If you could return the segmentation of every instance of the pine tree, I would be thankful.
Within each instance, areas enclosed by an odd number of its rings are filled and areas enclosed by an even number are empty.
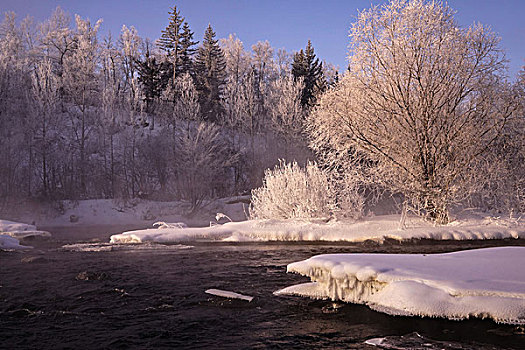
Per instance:
[[[319,62],[319,58],[316,58],[315,52],[310,40],[309,39],[306,49],[294,54],[294,60],[292,64],[292,73],[295,79],[302,77],[304,80],[304,87],[301,100],[302,107],[311,107],[315,104],[316,96],[319,92],[322,92],[324,84],[323,68],[322,63]]]
[[[225,77],[226,63],[224,55],[215,37],[216,35],[211,26],[212,25],[208,25],[203,40],[202,44],[198,49],[195,61],[195,65],[197,77],[197,86],[200,93],[201,104],[201,108],[204,120],[215,121],[219,120],[222,108],[220,101],[222,88],[225,83]]]

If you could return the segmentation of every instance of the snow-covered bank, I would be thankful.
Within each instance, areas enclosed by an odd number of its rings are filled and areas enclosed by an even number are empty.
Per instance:
[[[5,220],[0,220],[0,234],[9,236],[14,237],[20,239],[37,236],[50,237],[51,235],[49,232],[37,230],[36,226],[22,223]]]
[[[413,225],[403,230],[398,229],[399,223],[399,217],[395,215],[383,215],[356,222],[314,222],[294,220],[252,220],[240,222],[231,222],[210,227],[198,228],[165,228],[130,231],[111,236],[111,243],[135,243],[151,241],[156,242],[174,242],[198,240],[247,241],[338,241],[359,242],[369,240],[381,242],[386,239],[405,240],[414,239],[459,240],[525,238],[525,225],[517,223],[512,224],[482,219],[458,221],[446,226],[434,226],[420,219],[413,219]]]
[[[23,222],[35,222],[38,226],[59,227],[125,225],[132,226],[148,226],[156,221],[163,220],[169,222],[178,222],[183,221],[192,226],[199,226],[208,225],[218,211],[237,221],[246,219],[244,209],[249,201],[249,196],[237,196],[218,199],[211,202],[197,214],[190,218],[186,216],[188,209],[188,204],[181,201],[153,201],[142,199],[119,200],[115,199],[97,199],[73,201],[67,200],[49,203],[25,202],[15,203],[11,206],[6,208],[0,217],[8,217],[13,220]]]
[[[313,282],[288,287],[276,292],[276,294],[296,295],[337,300],[368,305],[373,309],[395,315],[403,315],[441,317],[452,319],[465,319],[470,317],[491,318],[497,322],[515,324],[525,324],[525,247],[499,247],[432,255],[418,254],[341,254],[319,255],[303,261],[289,264],[286,271],[310,277]]]

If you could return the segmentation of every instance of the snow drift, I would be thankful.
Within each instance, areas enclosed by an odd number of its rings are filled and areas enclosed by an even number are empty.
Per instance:
[[[310,277],[312,282],[288,287],[274,293],[278,295],[295,295],[336,300],[367,305],[376,310],[394,315],[442,317],[452,319],[467,319],[471,317],[490,318],[500,323],[525,324],[525,247],[499,247],[432,255],[418,254],[341,254],[319,255],[303,261],[288,264],[287,271]]]
[[[336,221],[332,222],[315,222],[303,220],[252,220],[240,222],[231,222],[220,225],[199,228],[167,227],[130,231],[111,236],[111,243],[137,243],[150,241],[163,243],[199,240],[244,241],[338,241],[359,242],[370,240],[381,242],[386,239],[405,240],[414,239],[461,240],[519,238],[525,238],[525,225],[482,219],[457,221],[445,226],[435,226],[420,219],[414,219],[413,225],[403,230],[398,229],[399,223],[399,217],[395,215],[384,215],[353,222]]]

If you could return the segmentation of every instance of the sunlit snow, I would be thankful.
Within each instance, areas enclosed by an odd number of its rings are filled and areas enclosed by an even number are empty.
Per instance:
[[[302,220],[251,220],[240,222],[228,222],[224,224],[198,228],[177,228],[161,227],[157,229],[149,229],[130,231],[111,236],[111,243],[170,242],[201,240],[239,241],[338,241],[359,242],[370,240],[381,242],[386,239],[405,240],[414,239],[459,240],[521,238],[525,238],[525,225],[496,221],[489,222],[483,219],[456,221],[449,225],[441,226],[435,226],[423,220],[414,218],[412,226],[399,230],[399,217],[395,215],[383,215],[356,221],[315,222]]]
[[[288,287],[274,293],[278,295],[295,295],[365,304],[376,310],[395,315],[403,315],[441,317],[452,319],[464,319],[472,317],[489,318],[502,323],[525,324],[525,269],[525,247],[498,247],[442,254],[341,254],[319,255],[306,260],[289,264],[286,270],[310,277],[313,282]]]

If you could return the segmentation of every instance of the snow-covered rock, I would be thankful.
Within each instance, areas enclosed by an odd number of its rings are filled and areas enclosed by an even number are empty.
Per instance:
[[[435,226],[420,219],[413,219],[411,226],[403,230],[399,229],[399,217],[395,215],[384,215],[353,222],[316,222],[296,220],[253,220],[238,222],[231,222],[210,227],[194,228],[176,228],[149,229],[130,231],[111,236],[111,243],[137,243],[149,241],[158,242],[172,242],[191,241],[197,239],[231,241],[340,241],[359,242],[370,240],[381,242],[386,239],[405,240],[414,239],[461,240],[519,238],[525,238],[525,225],[519,223],[515,224],[502,225],[497,223],[487,223],[482,220],[469,220],[443,226]]]
[[[312,282],[288,287],[274,293],[278,295],[296,295],[335,300],[369,305],[373,309],[395,315],[442,317],[453,319],[465,319],[470,317],[491,318],[497,322],[515,324],[525,324],[525,247],[497,247],[442,254],[339,254],[319,255],[303,261],[289,264],[286,270],[310,277]]]

